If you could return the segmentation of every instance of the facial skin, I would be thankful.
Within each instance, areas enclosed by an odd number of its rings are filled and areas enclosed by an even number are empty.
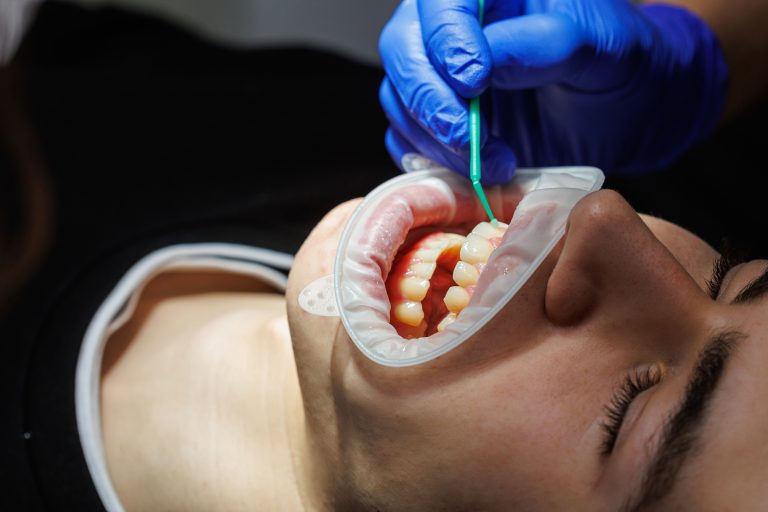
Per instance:
[[[763,405],[768,393],[768,376],[763,369],[768,360],[768,303],[762,299],[731,305],[740,290],[765,271],[766,261],[755,261],[731,269],[715,301],[706,292],[717,252],[694,235],[662,220],[639,216],[616,192],[600,191],[587,196],[573,209],[564,239],[523,288],[494,320],[461,346],[426,364],[405,368],[381,367],[359,354],[337,318],[311,316],[298,308],[296,294],[309,282],[331,272],[340,231],[357,203],[345,203],[330,213],[312,233],[298,255],[290,279],[287,299],[292,338],[313,452],[310,499],[334,509],[417,510],[624,510],[641,498],[644,473],[653,465],[667,419],[676,414],[701,351],[718,332],[739,331],[709,404],[704,410],[697,438],[672,480],[675,485],[657,487],[638,509],[669,510],[750,510],[764,502],[763,482],[768,481],[768,409]],[[611,453],[604,453],[606,408],[627,377],[649,370],[661,379],[631,401]]]

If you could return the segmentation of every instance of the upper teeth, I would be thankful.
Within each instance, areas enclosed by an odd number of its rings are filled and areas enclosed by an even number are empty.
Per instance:
[[[395,315],[399,321],[411,326],[418,326],[424,319],[424,314],[422,306],[420,302],[412,301],[403,301],[396,305],[394,309]]]
[[[450,312],[438,325],[437,330],[441,331],[456,319],[457,315],[465,308],[469,301],[474,287],[490,255],[500,243],[508,225],[500,222],[494,224],[487,222],[480,222],[466,238],[461,248],[460,259],[454,268],[453,277],[458,286],[450,287],[443,301]]]
[[[446,264],[452,267],[457,259],[461,244],[464,238],[459,235],[440,233],[429,236],[416,243],[413,249],[403,256],[397,268],[397,274],[393,274],[394,280],[387,279],[387,286],[392,308],[391,317],[402,325],[397,326],[400,336],[407,337],[420,337],[426,333],[427,326],[422,302],[428,294],[430,287],[430,280],[434,275],[439,264],[444,269]]]
[[[452,265],[456,260],[456,251],[460,259],[452,270],[453,281],[458,285],[449,288],[443,300],[449,312],[438,324],[437,330],[441,331],[454,320],[469,302],[473,289],[492,251],[498,246],[508,225],[500,223],[496,225],[482,221],[466,238],[459,235],[444,233],[434,234],[417,243],[416,248],[403,257],[410,259],[404,262],[406,270],[399,276],[395,276],[400,297],[392,296],[392,292],[388,281],[392,304],[392,319],[410,327],[397,328],[402,336],[412,337],[424,335],[427,327],[421,302],[428,295],[431,280],[439,263],[443,269],[449,260]]]
[[[471,264],[460,260],[454,268],[453,277],[454,281],[460,286],[467,287],[475,284],[480,274],[477,268]]]
[[[436,262],[423,262],[421,263],[414,263],[409,266],[409,270],[415,276],[427,279],[431,278],[436,268]]]
[[[461,248],[460,257],[462,261],[473,264],[486,262],[494,248],[489,240],[476,233],[470,233],[467,237]]]
[[[429,289],[430,284],[428,279],[426,278],[415,276],[410,276],[401,280],[399,284],[402,295],[407,298],[414,301],[422,301],[425,297]]]
[[[489,240],[492,240],[496,238],[502,238],[506,229],[507,225],[499,222],[495,225],[489,222],[481,222],[474,228],[472,232],[481,236]]]
[[[440,322],[437,327],[437,332],[441,332],[450,324],[457,319],[457,314],[451,312],[443,318]]]
[[[421,261],[426,262],[435,262],[439,256],[441,251],[440,249],[428,249],[419,249],[415,254],[416,258]]]
[[[458,313],[465,308],[469,301],[470,295],[468,291],[460,286],[451,286],[447,292],[443,300],[450,312]]]

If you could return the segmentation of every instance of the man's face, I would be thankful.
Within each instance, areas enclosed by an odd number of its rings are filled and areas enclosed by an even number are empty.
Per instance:
[[[759,295],[768,285],[747,287],[767,269],[766,261],[752,261],[725,272],[719,292],[712,299],[709,285],[718,253],[691,233],[659,219],[638,216],[621,197],[609,190],[588,195],[573,209],[564,239],[516,296],[477,335],[445,355],[427,363],[409,368],[388,368],[369,361],[355,347],[337,318],[310,316],[297,306],[297,295],[308,282],[331,273],[340,232],[356,203],[346,203],[328,214],[306,241],[292,270],[287,298],[293,341],[309,425],[329,466],[329,478],[344,500],[385,510],[619,510],[623,508],[754,509],[768,475],[768,409],[761,403],[768,395],[768,374],[762,371],[768,361],[768,303]]]

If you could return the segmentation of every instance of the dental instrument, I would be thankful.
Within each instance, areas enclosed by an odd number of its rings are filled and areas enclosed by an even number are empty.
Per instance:
[[[480,111],[480,96],[470,99],[469,121],[470,133],[470,178],[474,189],[488,216],[491,223],[497,223],[480,182],[481,176],[481,163],[480,152],[481,134]],[[479,22],[482,27],[483,22],[484,0],[478,0],[479,11],[478,16]]]

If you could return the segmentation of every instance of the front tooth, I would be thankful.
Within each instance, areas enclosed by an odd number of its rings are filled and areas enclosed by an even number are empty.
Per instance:
[[[444,298],[444,302],[449,311],[453,313],[458,313],[466,307],[470,298],[469,292],[460,286],[451,286],[448,290]]]
[[[411,276],[413,277],[407,277],[402,279],[399,284],[402,295],[407,299],[420,302],[424,299],[429,289],[430,284],[428,279],[426,278]]]
[[[444,317],[440,322],[437,327],[437,332],[441,332],[451,323],[455,321],[457,317],[457,313],[450,313]]]
[[[437,259],[442,251],[439,249],[430,249],[422,248],[417,250],[414,257],[422,262],[436,262]]]
[[[461,249],[460,256],[461,260],[470,263],[482,263],[486,262],[494,248],[490,241],[475,233],[470,233],[463,244]]]
[[[420,278],[429,279],[431,278],[436,268],[436,263],[433,262],[425,263],[414,263],[409,266],[409,270],[414,273],[413,275]]]
[[[503,236],[504,232],[503,230],[495,226],[489,222],[480,222],[471,232],[481,236],[487,239],[491,239],[496,238]]]
[[[404,301],[395,306],[394,313],[395,319],[404,324],[416,327],[421,323],[424,318],[424,314],[421,303],[413,301]]]
[[[463,287],[474,285],[478,280],[480,273],[476,267],[463,261],[458,261],[454,269],[453,276],[454,281],[459,285]]]
[[[457,243],[461,243],[464,239],[463,235],[459,235],[454,233],[440,233],[440,236],[435,237],[427,241],[424,245],[425,248],[430,249],[435,249],[442,250],[448,247]]]

